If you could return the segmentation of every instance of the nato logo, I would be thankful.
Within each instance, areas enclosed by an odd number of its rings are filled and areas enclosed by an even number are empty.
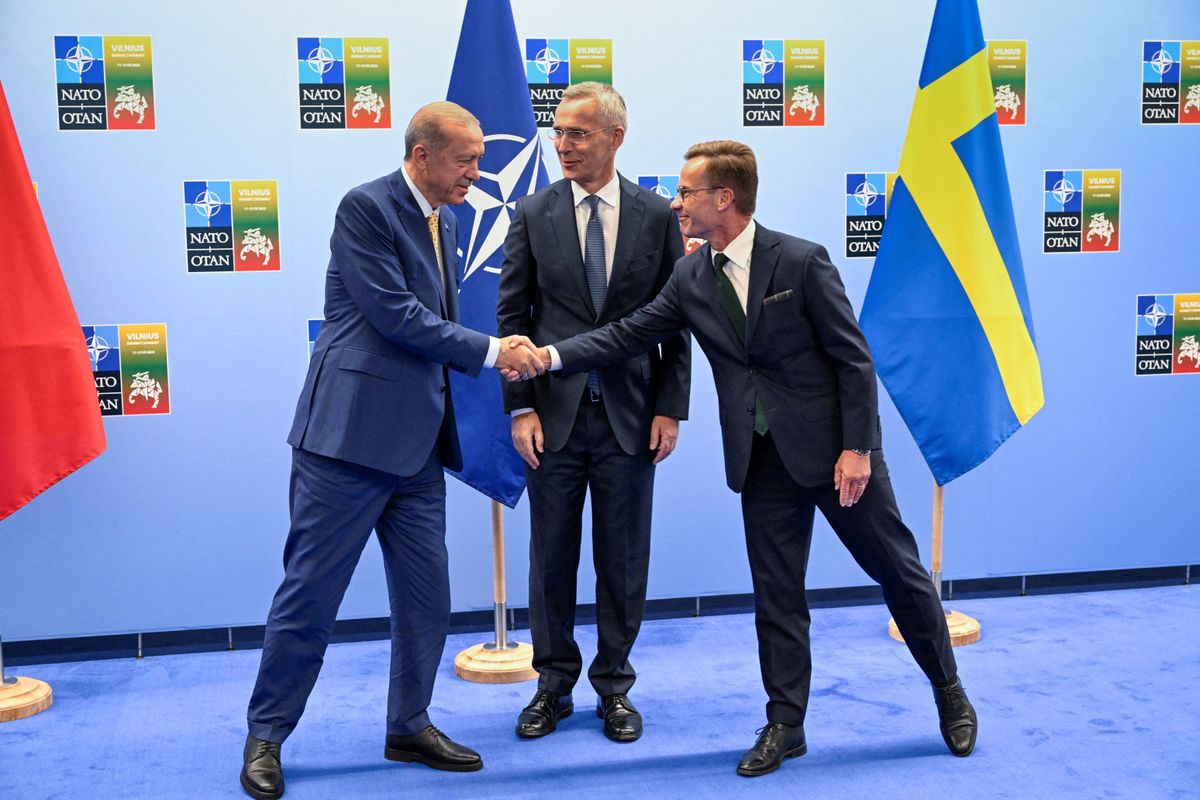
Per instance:
[[[1174,295],[1138,295],[1137,301],[1135,375],[1170,374],[1172,370],[1174,319]]]
[[[54,36],[58,115],[60,130],[107,130],[107,113],[105,83],[104,47],[102,36]]]
[[[346,127],[345,78],[344,43],[342,37],[297,37],[297,45],[300,117],[302,129],[338,129]]]
[[[1044,253],[1081,252],[1082,236],[1083,170],[1047,170],[1045,174],[1044,195]]]
[[[85,339],[93,373],[94,381],[99,398],[99,403],[102,416],[122,415],[121,359],[119,345],[118,325],[98,325],[96,326],[82,326],[83,335]]]
[[[764,40],[752,39],[743,41],[743,125],[748,126],[784,126],[784,40]]]
[[[885,173],[847,173],[846,178],[846,227],[845,232],[847,258],[873,257],[877,252],[884,228],[889,192],[889,175]]]
[[[525,39],[525,61],[527,82],[536,123],[539,128],[552,127],[555,110],[561,101],[563,93],[570,83],[570,41],[566,39]]]
[[[1178,123],[1179,119],[1179,109],[1181,85],[1181,41],[1144,41],[1142,61],[1142,123],[1149,124]]]
[[[638,185],[656,194],[669,202],[673,201],[676,195],[678,184],[678,176],[674,175],[665,175],[663,176],[639,176],[637,180]]]
[[[234,241],[230,181],[185,181],[183,190],[186,225],[187,261],[188,272],[234,272]]]

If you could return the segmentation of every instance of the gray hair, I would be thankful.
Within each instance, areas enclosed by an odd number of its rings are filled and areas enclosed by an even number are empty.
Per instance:
[[[598,82],[584,82],[571,85],[563,92],[562,101],[584,99],[593,99],[598,105],[600,121],[604,127],[621,127],[627,129],[627,111],[625,102],[620,94],[610,85]]]
[[[426,146],[430,151],[438,151],[448,143],[447,127],[457,126],[481,128],[479,121],[474,115],[456,103],[445,101],[438,101],[426,105],[417,110],[410,121],[405,134],[405,160],[410,160],[415,146],[419,144]]]

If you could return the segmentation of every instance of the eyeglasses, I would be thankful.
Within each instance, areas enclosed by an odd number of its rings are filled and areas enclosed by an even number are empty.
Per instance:
[[[585,140],[589,136],[598,132],[610,130],[617,126],[609,126],[590,131],[586,131],[575,129],[569,129],[565,130],[557,128],[551,128],[546,133],[547,136],[553,143],[564,139],[573,143],[579,143]]]
[[[698,192],[709,191],[728,188],[723,186],[711,186],[707,187],[699,187],[691,188],[679,187],[676,192],[675,196],[679,198],[681,202],[686,202],[688,198]]]

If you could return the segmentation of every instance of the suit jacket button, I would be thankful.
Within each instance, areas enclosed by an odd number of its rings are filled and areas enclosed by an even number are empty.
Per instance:
[[[758,372],[757,371],[755,367],[751,366],[749,369],[749,374],[754,375]]]
[[[753,415],[754,413],[754,407],[752,406],[748,406],[746,410],[748,414]]]
[[[441,393],[445,393],[446,391],[446,385],[445,387],[444,385],[440,387],[440,391]]]

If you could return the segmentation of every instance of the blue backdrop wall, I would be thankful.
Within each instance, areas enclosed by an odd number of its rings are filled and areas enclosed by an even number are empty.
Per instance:
[[[83,324],[166,323],[168,341],[170,414],[107,417],[108,453],[0,524],[0,622],[11,639],[262,623],[278,578],[287,523],[288,427],[308,357],[307,320],[320,317],[333,211],[346,189],[399,166],[405,121],[416,106],[445,96],[465,3],[304,2],[116,3],[5,3],[0,14],[0,74],[61,263]],[[1002,131],[1045,383],[1046,407],[987,463],[947,487],[945,577],[958,578],[1192,563],[1200,561],[1195,501],[1200,432],[1194,422],[1200,385],[1197,374],[1135,376],[1138,295],[1200,293],[1194,226],[1200,209],[1200,125],[1141,123],[1144,42],[1200,40],[1200,21],[1193,1],[1069,3],[981,0],[985,37],[1028,42],[1027,124]],[[676,174],[686,145],[707,138],[738,138],[757,149],[762,177],[758,217],[764,224],[827,244],[858,309],[870,275],[872,258],[843,259],[847,173],[895,170],[924,51],[934,1],[606,3],[603,10],[545,0],[515,0],[518,37],[611,39],[613,80],[630,105],[631,127],[617,166],[627,177]],[[711,374],[697,353],[692,406],[677,453],[659,470],[650,594],[658,598],[749,592],[738,499],[725,488]],[[154,131],[59,131],[56,104],[55,35],[149,35],[153,45]],[[183,180],[276,179],[279,202],[278,271],[189,275],[184,258]],[[390,47],[392,128],[384,130],[300,130],[297,106],[297,38],[309,36],[387,37]],[[743,42],[749,39],[823,39],[826,50],[824,127],[742,127]],[[1045,171],[1121,169],[1119,252],[1042,254]],[[448,534],[455,610],[491,608],[489,500],[451,480]],[[885,445],[902,509],[927,556],[932,480],[902,422],[881,389]],[[808,587],[856,586],[867,581],[823,523],[818,523]],[[386,615],[386,595],[377,546],[370,545],[342,608],[343,618]],[[510,606],[524,606],[529,515],[524,501],[506,516]],[[580,600],[593,599],[590,566],[581,570]]]

